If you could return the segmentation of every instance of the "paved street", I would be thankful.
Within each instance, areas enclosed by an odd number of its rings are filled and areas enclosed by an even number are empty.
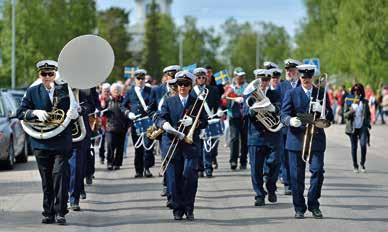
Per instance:
[[[133,156],[124,159],[124,165],[120,171],[109,171],[97,162],[96,178],[93,185],[87,187],[87,199],[81,202],[82,212],[71,212],[67,217],[68,225],[63,227],[56,225],[40,225],[42,199],[40,179],[34,159],[30,156],[28,164],[17,164],[13,171],[0,171],[0,231],[127,231],[204,231],[280,231],[347,231],[388,231],[388,126],[377,126],[372,130],[371,141],[367,159],[367,173],[353,174],[350,156],[350,143],[345,135],[343,126],[333,126],[327,130],[328,146],[325,161],[326,172],[321,201],[321,209],[325,217],[321,220],[313,219],[310,213],[306,213],[307,219],[297,220],[293,218],[294,213],[290,197],[282,195],[283,187],[278,188],[278,203],[259,208],[254,206],[254,195],[250,180],[249,170],[232,172],[229,168],[227,148],[221,146],[219,157],[220,168],[214,172],[215,177],[211,179],[202,178],[199,182],[195,213],[196,220],[192,222],[172,220],[172,212],[165,207],[165,199],[159,196],[161,189],[161,177],[146,179],[134,179]],[[152,171],[156,175],[160,161]]]

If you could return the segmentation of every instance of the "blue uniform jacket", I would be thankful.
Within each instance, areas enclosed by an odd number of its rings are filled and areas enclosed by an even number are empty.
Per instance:
[[[32,121],[38,118],[32,114],[32,110],[44,110],[48,112],[52,111],[53,104],[51,102],[48,94],[43,84],[41,84],[28,88],[26,94],[23,98],[20,106],[17,111],[17,117],[21,120]],[[68,153],[71,151],[72,143],[72,135],[71,131],[72,125],[71,123],[64,131],[58,135],[52,138],[48,139],[36,139],[31,137],[31,145],[33,149],[57,151]],[[54,96],[54,100],[57,99],[57,108],[62,109],[65,113],[69,110],[70,102],[67,84],[55,84]]]
[[[266,129],[261,123],[257,121],[256,116],[257,112],[249,112],[248,129],[248,143],[247,141],[248,146],[280,146],[280,131],[276,132],[271,132]],[[270,99],[271,103],[275,106],[276,110],[275,113],[279,115],[280,107],[280,92],[276,90],[272,90],[268,89],[266,95]],[[249,109],[246,103],[243,110],[247,112],[250,110]]]
[[[167,98],[163,104],[160,113],[157,115],[159,116],[156,122],[158,127],[162,129],[162,125],[166,122],[169,122],[173,127],[177,129],[180,123],[179,122],[183,117],[186,112],[189,113],[193,107],[194,103],[196,99],[189,95],[185,108],[183,108],[182,104],[178,95]],[[191,157],[195,156],[199,154],[196,150],[197,145],[200,143],[199,135],[200,129],[203,129],[207,127],[207,114],[203,108],[199,118],[199,122],[198,126],[195,130],[193,138],[194,144],[190,145],[182,141],[181,141],[179,145],[184,151],[184,152],[187,157]],[[174,137],[175,136],[168,133],[163,133],[164,146],[169,147]],[[200,107],[196,107],[194,111],[194,115],[196,115]],[[187,134],[187,131],[184,132]],[[195,120],[193,117],[193,121]]]
[[[96,91],[95,88],[91,88],[93,89],[79,90],[79,101],[81,109],[81,112],[79,113],[83,118],[87,134],[84,140],[76,143],[73,143],[73,147],[78,147],[78,148],[83,145],[83,141],[90,140],[91,134],[91,130],[89,122],[89,114],[94,113],[97,107],[96,105],[95,98]]]
[[[208,95],[206,99],[206,101],[210,110],[213,112],[211,113],[216,113],[218,108],[220,105],[220,100],[221,96],[220,96],[218,88],[214,86],[208,85],[204,86],[209,90]],[[197,95],[195,91],[193,89],[190,94],[192,96],[196,99]]]
[[[304,113],[308,112],[310,101],[307,96],[302,87],[298,85],[298,87],[288,91],[283,99],[281,111],[281,120],[288,128],[287,138],[286,143],[286,149],[293,151],[301,151],[302,149],[305,131],[305,127],[303,124],[300,128],[290,127],[290,121],[291,117],[296,117],[298,113]],[[324,152],[326,148],[326,138],[325,134],[324,129],[316,127],[312,145],[312,151]],[[333,121],[333,114],[332,110],[330,106],[328,96],[326,99],[326,117],[329,121]],[[318,89],[314,87],[312,92],[313,100],[315,100]],[[323,99],[323,91],[321,90],[319,95],[319,99]],[[320,117],[319,113],[317,117]]]
[[[293,89],[290,81],[288,80],[284,80],[278,85],[277,89],[279,92],[281,97],[280,102],[282,103],[285,96],[287,92],[291,89]],[[288,128],[285,126],[284,126],[281,131],[282,131],[283,135],[286,135],[288,131]],[[300,84],[300,81],[298,79],[297,86],[301,85]]]
[[[143,97],[144,101],[148,108],[147,112],[145,112],[143,107],[141,104],[139,99],[136,94],[135,90],[135,86],[132,86],[128,91],[124,98],[124,99],[120,107],[122,112],[124,113],[127,118],[128,115],[130,111],[136,115],[140,114],[142,118],[143,117],[147,115],[149,116],[157,110],[157,106],[154,100],[152,93],[152,88],[147,86],[144,86],[144,88],[141,93]]]

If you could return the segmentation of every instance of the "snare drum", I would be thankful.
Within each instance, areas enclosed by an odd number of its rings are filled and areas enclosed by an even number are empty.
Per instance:
[[[136,134],[140,136],[142,133],[146,133],[148,128],[152,126],[153,125],[153,121],[147,116],[140,118],[134,121],[134,125],[136,132]]]
[[[205,130],[205,139],[218,138],[222,136],[223,136],[225,127],[224,124],[223,120],[216,118],[218,119],[212,119],[208,121],[208,126]]]

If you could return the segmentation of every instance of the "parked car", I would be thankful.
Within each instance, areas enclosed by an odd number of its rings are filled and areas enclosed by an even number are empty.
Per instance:
[[[28,144],[25,133],[22,128],[20,121],[15,116],[17,107],[15,101],[10,94],[5,91],[0,91],[0,156],[0,160],[4,163],[7,168],[12,169],[15,161],[22,162],[27,162],[28,158]]]

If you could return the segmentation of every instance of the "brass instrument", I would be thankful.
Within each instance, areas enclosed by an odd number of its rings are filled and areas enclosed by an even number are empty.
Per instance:
[[[85,137],[87,132],[86,129],[84,120],[82,115],[80,115],[72,125],[72,142],[78,142],[82,141]],[[79,101],[79,90],[77,89],[75,90],[74,91],[74,95],[78,103]]]
[[[194,132],[199,122],[199,118],[204,107],[203,107],[205,102],[208,95],[208,89],[206,88],[199,94],[198,94],[197,98],[189,114],[186,113],[183,118],[190,116],[195,117],[195,119],[184,139],[185,143],[192,144],[193,140]],[[160,170],[159,171],[160,175],[164,175],[174,155],[176,149],[180,141],[178,137],[176,135],[173,139],[169,148],[166,155],[161,164]],[[178,128],[178,131],[183,133],[185,132],[187,128],[181,123]],[[199,109],[196,115],[193,115],[198,107],[198,103],[199,105]]]
[[[264,93],[261,89],[260,87],[261,81],[260,79],[256,79],[250,83],[249,84],[244,92],[244,95],[253,94],[246,99],[246,104],[250,107],[254,105],[252,104],[256,104],[256,109],[264,108],[269,106],[271,104],[270,100],[266,97]],[[257,121],[258,121],[268,130],[272,132],[276,132],[280,130],[283,126],[283,125],[280,120],[280,115],[275,113],[276,112],[263,112],[258,110],[256,116]]]
[[[153,125],[147,129],[146,136],[151,140],[155,140],[155,139],[159,140],[164,132],[165,131],[161,128],[159,128],[155,125]],[[177,86],[174,82],[174,84],[169,84],[170,89],[168,91],[162,98],[166,99],[165,98],[176,95],[177,91]],[[153,115],[156,116],[156,115],[157,114]]]
[[[328,86],[327,79],[327,75],[326,73],[324,74],[319,79],[319,81],[317,87],[316,102],[319,102],[319,94],[322,81],[325,81],[325,87],[323,95],[324,95],[322,101],[321,115],[318,119],[317,116],[317,112],[312,113],[312,119],[307,122],[305,127],[306,127],[305,131],[303,144],[302,151],[302,160],[305,162],[309,162],[311,155],[313,138],[315,133],[315,129],[316,127],[321,128],[326,128],[330,126],[332,124],[326,118],[326,93]],[[309,115],[311,115],[313,99],[311,96],[308,112]]]

